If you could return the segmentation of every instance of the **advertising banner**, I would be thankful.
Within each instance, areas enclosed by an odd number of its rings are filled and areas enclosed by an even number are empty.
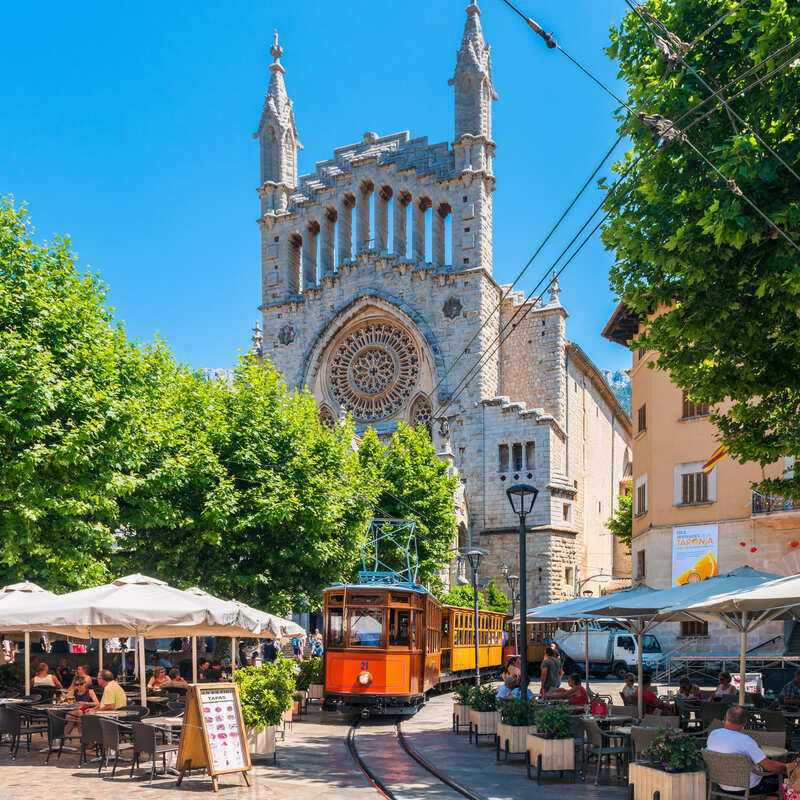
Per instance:
[[[695,583],[718,574],[718,523],[710,523],[697,525],[674,527],[672,547],[672,585],[683,585],[689,583]]]

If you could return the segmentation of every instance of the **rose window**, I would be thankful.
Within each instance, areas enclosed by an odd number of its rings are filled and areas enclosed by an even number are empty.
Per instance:
[[[329,383],[333,395],[342,408],[361,421],[376,421],[393,415],[405,404],[415,388],[419,374],[419,357],[417,348],[409,333],[388,322],[373,322],[362,325],[349,333],[339,344],[330,360]]]

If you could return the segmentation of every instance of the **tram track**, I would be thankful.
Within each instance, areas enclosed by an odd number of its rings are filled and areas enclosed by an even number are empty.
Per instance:
[[[462,798],[469,800],[483,800],[485,799],[455,781],[426,760],[410,745],[402,731],[402,721],[388,721],[362,728],[363,732],[370,731],[370,736],[365,748],[358,749],[358,733],[363,721],[359,720],[350,726],[347,735],[347,747],[358,769],[379,794],[388,800],[429,800],[433,797],[437,800],[456,800]]]

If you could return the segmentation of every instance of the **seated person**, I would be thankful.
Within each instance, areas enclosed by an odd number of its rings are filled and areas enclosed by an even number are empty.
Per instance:
[[[507,699],[513,696],[513,692],[517,690],[517,697],[520,693],[519,690],[520,680],[518,675],[506,674],[503,679],[503,682],[497,691],[497,699]]]
[[[708,734],[707,749],[720,753],[748,755],[753,762],[774,775],[766,776],[750,773],[750,796],[764,794],[775,795],[778,788],[778,775],[786,770],[787,764],[767,758],[754,739],[741,731],[748,720],[747,711],[739,706],[732,706],[727,709],[724,721],[724,727],[713,730]],[[743,788],[719,784],[723,791],[739,794],[744,794]]]
[[[118,682],[114,679],[114,675],[110,670],[104,669],[98,675],[98,684],[103,691],[98,710],[113,710],[124,708],[127,704],[127,698],[124,691]]]
[[[79,707],[69,712],[67,716],[67,723],[65,727],[65,734],[69,735],[72,730],[76,728],[80,732],[81,724],[81,715],[98,708],[100,703],[93,689],[87,685],[85,678],[76,675],[75,681],[69,689],[67,695],[67,701],[78,703]]]
[[[63,689],[63,686],[55,675],[49,673],[49,669],[46,662],[41,662],[38,666],[33,681],[33,687],[52,687],[58,689]]]
[[[504,681],[507,675],[515,676],[519,679],[521,676],[521,661],[520,656],[515,655],[508,656],[501,676]]]
[[[651,677],[649,673],[644,673],[642,683],[645,714],[669,714],[673,713],[674,709],[672,705],[659,699],[652,689],[651,682]],[[638,699],[639,690],[634,691],[634,697]]]
[[[204,677],[202,681],[212,683],[222,681],[222,672],[220,663],[216,663],[212,666],[209,666],[204,672]]]
[[[704,699],[703,693],[696,684],[692,684],[688,677],[685,676],[680,678],[678,691],[679,695],[685,699],[702,700]]]
[[[168,680],[163,666],[154,666],[152,674],[147,684],[148,689],[152,689],[156,691],[160,690],[162,684],[166,683]]]
[[[183,684],[188,685],[186,680],[181,676],[179,671],[176,667],[169,670],[168,677],[168,683],[179,683]]]
[[[633,705],[635,701],[634,699],[636,695],[635,677],[633,673],[629,672],[624,675],[624,683],[620,693],[624,704],[629,705]]]
[[[727,696],[738,696],[738,690],[732,685],[730,673],[722,672],[719,675],[719,685],[711,696],[713,699],[717,700]]]
[[[315,639],[313,644],[311,653],[313,658],[322,658],[323,654],[323,642],[321,636]]]
[[[781,690],[779,694],[781,702],[785,705],[798,707],[800,704],[800,669],[796,670],[792,680],[785,685]]]
[[[206,670],[210,668],[211,664],[207,659],[203,659],[198,666],[198,681],[203,682],[206,680],[205,677]]]
[[[92,678],[89,672],[89,664],[81,664],[76,667],[76,671],[75,675],[73,679],[73,683],[76,682],[79,677],[84,679],[84,682],[87,687],[92,687]]]
[[[58,666],[55,671],[56,676],[62,685],[62,686],[67,687],[71,685],[73,680],[73,673],[69,666],[67,659],[64,657],[60,657]]]
[[[589,703],[589,698],[585,688],[581,684],[581,677],[579,673],[575,672],[568,675],[568,688],[553,688],[548,691],[546,695],[547,699],[566,699],[573,706],[582,708]]]

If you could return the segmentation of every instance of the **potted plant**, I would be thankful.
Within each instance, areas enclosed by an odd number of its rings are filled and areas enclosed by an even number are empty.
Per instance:
[[[254,758],[275,757],[275,727],[281,723],[282,716],[286,710],[291,708],[295,686],[294,678],[290,661],[280,659],[276,662],[259,667],[245,667],[235,672],[234,679],[238,686],[249,751]]]
[[[573,771],[573,780],[575,767],[575,743],[573,729],[574,718],[568,705],[563,703],[557,703],[538,710],[535,715],[535,733],[529,732],[526,738],[526,765],[529,779],[531,775],[531,766],[535,765],[537,769],[537,784],[543,771]]]
[[[653,743],[644,753],[645,762],[631,763],[629,773],[629,784],[633,786],[632,797],[636,800],[650,799],[655,791],[659,791],[662,798],[681,798],[681,800],[703,800],[706,796],[706,776],[701,754],[694,739],[676,729],[665,729],[658,734]]]
[[[530,727],[534,724],[535,712],[530,702],[517,697],[510,698],[498,701],[501,719],[497,726],[496,745],[496,759],[499,760],[501,751],[505,752],[507,759],[509,754],[523,754],[526,750],[526,737]]]
[[[457,734],[461,725],[465,726],[469,726],[469,694],[472,687],[467,684],[459,684],[453,688],[454,699],[453,714],[453,729]]]
[[[307,661],[299,662],[300,671],[297,680],[298,689],[306,691],[309,700],[315,699],[322,700],[324,696],[324,666],[322,658],[315,657]]]
[[[496,690],[488,685],[471,687],[469,694],[470,743],[474,734],[476,745],[480,735],[495,736],[500,718],[500,714],[497,708]]]

